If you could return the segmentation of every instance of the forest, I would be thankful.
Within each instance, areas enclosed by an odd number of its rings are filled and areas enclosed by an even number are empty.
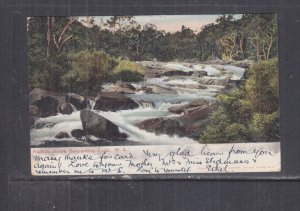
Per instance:
[[[189,59],[204,61],[219,58],[225,60],[242,60],[247,59],[260,61],[269,59],[277,56],[277,28],[276,15],[262,14],[246,14],[240,19],[234,19],[232,15],[224,15],[219,17],[215,23],[205,25],[198,34],[183,25],[181,31],[173,33],[157,30],[155,25],[149,24],[142,26],[136,22],[134,16],[114,16],[105,23],[105,28],[95,24],[93,17],[88,17],[81,22],[77,17],[33,17],[28,20],[28,51],[30,78],[31,87],[40,87],[55,91],[69,91],[72,86],[80,87],[94,79],[112,80],[114,69],[124,60],[132,61],[147,60],[172,61],[177,60],[181,61]],[[85,57],[86,63],[90,63],[86,73],[78,71],[76,67],[83,65],[77,58]],[[100,71],[92,72],[94,59],[101,63]],[[93,77],[87,76],[89,71]],[[123,65],[125,69],[132,68]]]
[[[147,69],[142,61],[165,62],[163,63],[178,62],[196,64],[209,64],[215,61],[221,61],[227,64],[232,64],[237,62],[251,64],[247,67],[242,79],[236,86],[229,90],[219,93],[214,104],[210,106],[209,123],[201,126],[201,131],[195,138],[202,143],[255,142],[264,141],[279,141],[279,75],[277,54],[278,48],[278,37],[277,18],[275,14],[243,14],[239,19],[232,15],[220,15],[214,23],[204,25],[198,33],[186,26],[182,25],[181,30],[173,33],[158,29],[155,25],[150,23],[142,25],[136,21],[135,16],[112,16],[105,23],[98,24],[94,17],[28,17],[27,28],[29,83],[29,91],[39,88],[64,95],[71,92],[86,96],[97,96],[106,83],[117,83],[118,81],[133,82],[137,83],[146,80]]]

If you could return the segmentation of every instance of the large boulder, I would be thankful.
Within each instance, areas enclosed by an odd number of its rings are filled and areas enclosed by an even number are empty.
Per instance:
[[[204,105],[209,105],[209,102],[207,100],[203,99],[198,99],[193,101],[189,103],[188,103],[185,105],[177,106],[173,106],[168,108],[168,111],[173,113],[180,114],[184,112],[185,113],[189,113],[189,111],[197,110],[200,107]]]
[[[62,102],[64,103],[60,103],[58,107],[58,112],[62,114],[71,114],[73,111],[74,113],[74,109],[72,105],[73,104]]]
[[[139,107],[138,103],[137,103],[133,100],[127,97],[123,94],[122,93],[108,92],[101,92],[95,99],[95,104],[93,109],[95,110],[110,111],[126,110],[130,109],[134,109]]]
[[[113,123],[107,119],[89,110],[84,110],[80,111],[80,116],[83,128],[85,135],[92,135],[101,138],[107,139],[112,141],[119,140],[123,140],[127,138],[127,135],[120,132],[117,126]]]
[[[38,88],[34,88],[31,92],[30,90],[29,97],[29,104],[32,105],[37,101],[39,101],[45,96],[53,96],[56,94],[54,93],[44,89]]]
[[[82,110],[87,108],[88,106],[88,99],[80,95],[72,93],[68,93],[65,98],[65,99],[67,103],[71,103],[77,110]]]
[[[190,138],[197,139],[201,136],[208,121],[204,120],[203,121],[199,121],[193,124],[188,124],[181,127],[183,128],[185,135],[186,136]]]
[[[198,108],[189,112],[185,112],[187,113],[183,115],[175,118],[175,120],[179,122],[181,126],[182,125],[193,124],[193,123],[201,121],[207,119],[211,111],[211,108],[207,105],[203,105],[198,107],[196,107]]]
[[[29,94],[29,104],[37,106],[39,110],[39,112],[38,116],[42,117],[46,117],[56,115],[57,113],[58,101],[54,96],[55,94],[46,90],[45,90],[38,88],[34,88]]]
[[[179,122],[176,121],[176,120],[160,118],[151,118],[153,119],[148,119],[141,122],[136,125],[139,128],[149,132],[153,132],[159,135],[160,134],[166,134],[171,136],[175,134],[179,135],[183,135],[182,129],[180,126]]]
[[[68,138],[69,138],[69,136],[67,132],[61,131],[55,135],[55,138],[59,139]]]
[[[85,136],[85,134],[83,130],[79,129],[74,129],[71,131],[71,135],[77,139],[82,139],[83,136]]]

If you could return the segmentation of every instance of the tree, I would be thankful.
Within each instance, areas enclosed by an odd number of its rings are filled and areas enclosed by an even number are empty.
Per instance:
[[[136,28],[140,27],[135,20],[133,16],[112,16],[104,25],[109,27],[113,32],[117,39],[118,47],[120,51],[119,54],[120,56],[125,53],[126,55],[126,51],[128,54],[126,43],[127,39],[126,38],[126,32],[127,32]]]
[[[84,94],[95,94],[101,90],[101,86],[103,82],[111,80],[113,73],[113,69],[116,65],[116,63],[112,57],[104,52],[100,51],[82,51],[69,55],[70,69],[66,74],[62,76],[62,80],[63,86],[65,90],[72,90]]]
[[[270,56],[276,56],[277,48],[278,47],[274,45],[277,40],[277,26],[276,15],[274,14],[264,15],[265,14],[257,15],[249,14],[251,15],[246,15],[241,19],[245,22],[245,26],[248,33],[250,42],[253,47],[255,48],[256,60],[262,60],[260,59],[266,60],[270,58],[272,57]],[[270,54],[273,53],[273,55]]]
[[[242,53],[240,46],[238,43],[239,38],[238,37],[238,33],[237,31],[233,31],[233,32],[228,33],[218,40],[218,44],[219,44],[222,56],[222,59],[228,60],[232,60],[236,58],[238,55]]]
[[[48,44],[47,49],[47,56],[48,58],[55,55],[59,55],[61,53],[62,47],[74,37],[74,35],[68,35],[67,32],[70,28],[72,23],[76,20],[77,20],[77,17],[71,17],[63,18],[65,23],[62,27],[56,27],[54,25],[55,21],[55,17],[47,17],[47,40]],[[53,30],[54,26],[56,29],[55,31]]]

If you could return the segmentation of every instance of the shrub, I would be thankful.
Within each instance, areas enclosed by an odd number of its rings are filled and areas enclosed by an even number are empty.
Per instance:
[[[245,89],[247,94],[247,98],[252,102],[253,108],[255,112],[268,113],[272,113],[278,110],[279,106],[279,79],[278,62],[277,58],[264,61],[260,62],[251,66],[249,72],[249,77],[246,82]]]
[[[112,78],[113,74],[113,69],[116,65],[114,58],[104,52],[100,51],[82,51],[77,53],[69,55],[69,59],[71,70],[62,77],[62,82],[65,89],[73,90],[72,91],[84,94],[92,94],[96,93],[101,90],[101,85],[104,81],[108,81]]]
[[[224,112],[229,120],[229,121],[236,122],[244,122],[251,117],[252,113],[252,107],[251,102],[245,99],[243,99],[244,93],[245,92],[240,89],[234,89],[231,94],[227,95],[223,94],[220,94],[217,98],[217,105],[221,106],[223,108]]]
[[[118,60],[118,65],[114,68],[115,80],[120,80],[130,82],[135,82],[143,80],[144,76],[144,70],[142,66],[134,62],[132,62],[128,60]]]
[[[235,89],[230,95],[220,94],[217,98],[216,107],[216,111],[211,115],[210,120],[211,120],[210,124],[206,129],[200,139],[200,142],[205,143],[221,143],[240,142],[251,141],[251,136],[247,126],[249,122],[252,115],[252,110],[251,103],[243,98],[242,100],[243,93],[241,90]]]
[[[273,59],[261,62],[251,66],[245,86],[238,89],[234,89],[230,94],[221,94],[217,97],[216,108],[215,112],[213,112],[210,118],[210,123],[205,130],[203,134],[200,138],[200,143],[218,143],[241,142],[261,142],[278,141],[279,137],[279,98],[278,63],[277,59]]]
[[[58,63],[55,59],[49,60],[44,59],[46,60],[41,60],[39,65],[37,65],[35,69],[32,70],[30,76],[29,74],[30,89],[37,88],[41,88],[53,91],[59,91],[61,87],[60,79],[64,72],[63,68],[59,65],[56,63]]]
[[[144,70],[142,66],[134,62],[132,62],[128,60],[118,60],[120,59],[117,60],[118,64],[114,69],[114,73],[117,73],[125,70],[127,71],[136,72],[142,74],[144,74]]]
[[[253,116],[251,123],[251,129],[255,139],[261,141],[277,141],[279,138],[279,112],[277,111],[270,114],[259,113],[255,113]]]

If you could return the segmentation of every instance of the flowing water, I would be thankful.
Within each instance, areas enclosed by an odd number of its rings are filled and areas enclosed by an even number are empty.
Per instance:
[[[136,127],[135,124],[147,119],[157,117],[165,117],[178,116],[178,114],[171,113],[167,110],[170,106],[179,105],[183,105],[193,100],[201,98],[213,102],[216,96],[224,86],[206,85],[207,89],[196,88],[198,87],[195,85],[200,85],[197,78],[189,77],[179,77],[167,76],[159,78],[150,78],[143,82],[132,84],[133,86],[137,87],[156,85],[162,87],[166,87],[169,89],[175,90],[177,94],[147,94],[142,91],[137,92],[134,94],[128,94],[127,96],[136,101],[141,101],[152,102],[152,106],[146,107],[140,106],[139,108],[131,110],[123,110],[115,112],[94,111],[112,122],[118,126],[120,131],[126,133],[128,136],[128,141],[138,144],[184,144],[193,143],[195,140],[185,137],[181,137],[175,136],[171,137],[167,135],[157,135],[154,133],[147,132]],[[39,119],[38,122],[44,122],[44,126],[40,129],[31,129],[31,145],[38,145],[47,140],[66,141],[76,141],[81,142],[70,136],[73,129],[82,129],[82,126],[80,118],[80,112],[76,111],[69,115],[57,114],[59,115]],[[167,63],[164,65],[175,70],[192,71],[207,71],[208,76],[216,79],[224,77],[224,71],[222,74],[220,70],[208,65],[193,65],[193,68],[188,67],[178,63]],[[222,66],[226,71],[225,73],[230,74],[230,77],[236,80],[240,80],[244,72],[244,69],[232,66]],[[53,137],[61,131],[67,132],[71,138],[57,139]],[[90,109],[93,110],[94,102],[90,100]]]

